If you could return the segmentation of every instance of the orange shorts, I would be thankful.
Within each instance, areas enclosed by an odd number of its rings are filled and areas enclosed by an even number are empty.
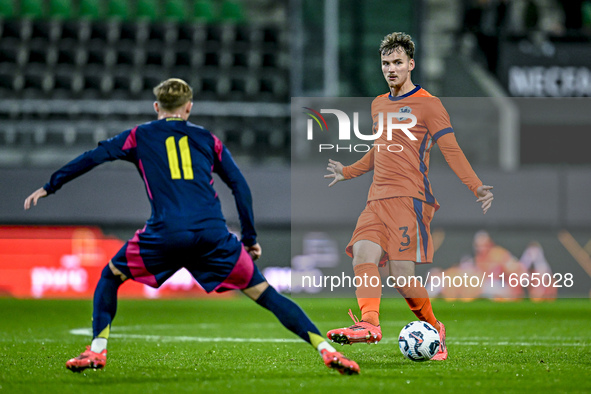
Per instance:
[[[415,198],[409,197],[397,197],[385,199],[369,201],[359,218],[351,240],[347,246],[346,253],[353,258],[352,247],[357,241],[368,240],[380,245],[385,252],[380,261],[380,266],[384,266],[388,260],[403,261],[413,261],[417,263],[431,263],[433,259],[433,245],[430,230],[430,224],[435,211],[435,207]]]

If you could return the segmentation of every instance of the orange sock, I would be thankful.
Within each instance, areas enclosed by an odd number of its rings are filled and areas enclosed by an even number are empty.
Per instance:
[[[411,310],[419,320],[427,322],[434,326],[435,329],[440,330],[439,324],[433,313],[432,306],[427,292],[423,285],[415,279],[412,279],[405,287],[397,287],[398,292],[404,297]]]
[[[376,326],[379,326],[379,312],[382,289],[381,279],[377,265],[372,263],[365,263],[354,266],[355,280],[355,284],[362,284],[356,290],[356,294],[360,310],[362,315],[361,320]]]

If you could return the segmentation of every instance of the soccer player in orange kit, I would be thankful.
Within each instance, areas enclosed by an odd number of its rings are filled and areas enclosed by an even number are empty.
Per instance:
[[[433,195],[428,177],[430,149],[436,142],[448,164],[465,185],[477,196],[485,214],[493,202],[492,186],[484,186],[473,170],[456,141],[448,114],[439,99],[411,81],[411,71],[415,68],[414,43],[409,35],[402,33],[391,33],[384,38],[379,48],[383,73],[390,91],[375,98],[372,104],[373,131],[377,134],[379,125],[386,125],[386,119],[379,119],[386,114],[396,112],[410,115],[406,117],[399,115],[398,120],[409,124],[407,130],[382,133],[375,141],[371,150],[358,161],[348,167],[329,159],[327,178],[333,179],[329,186],[374,170],[373,181],[369,191],[368,201],[358,220],[353,236],[346,249],[347,254],[352,257],[355,276],[360,278],[356,294],[362,317],[361,322],[349,311],[355,325],[329,331],[326,336],[334,342],[345,344],[360,343],[377,343],[382,337],[379,319],[379,310],[382,286],[378,266],[389,266],[389,275],[396,280],[395,288],[406,300],[410,308],[419,320],[428,322],[438,330],[441,341],[440,349],[432,360],[446,360],[448,355],[445,339],[445,327],[434,315],[427,291],[421,283],[413,278],[416,264],[433,262],[433,246],[430,231],[430,222],[439,206]]]

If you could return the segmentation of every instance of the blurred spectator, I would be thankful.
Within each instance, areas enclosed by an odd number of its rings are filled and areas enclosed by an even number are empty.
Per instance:
[[[459,32],[462,39],[468,34],[474,37],[476,46],[474,54],[475,60],[483,62],[490,71],[495,73],[498,59],[499,43],[508,38],[524,38],[541,47],[548,41],[548,36],[566,36],[573,37],[582,35],[586,18],[591,25],[591,0],[462,0],[463,8],[462,24]],[[584,13],[589,9],[589,17]]]
[[[476,277],[481,278],[482,272],[475,267],[474,262],[471,256],[467,255],[462,257],[459,264],[448,268],[445,270],[435,267],[429,271],[430,282],[425,285],[431,298],[439,296],[449,301],[458,300],[468,302],[481,297],[483,294],[483,287],[476,285],[476,282],[471,282],[468,278]],[[442,279],[447,276],[451,279]],[[440,280],[435,278],[443,278]]]
[[[527,247],[521,256],[520,261],[523,265],[524,270],[529,273],[531,278],[530,285],[528,288],[529,297],[534,301],[546,301],[556,299],[558,288],[547,284],[553,283],[552,270],[546,259],[541,245],[539,242],[533,241]],[[539,278],[541,282],[534,281],[535,276]],[[530,274],[537,274],[534,276]]]
[[[434,266],[429,272],[429,282],[425,285],[431,297],[441,297],[447,300],[456,300],[469,301],[479,298],[488,298],[500,301],[511,301],[525,297],[525,288],[531,301],[550,301],[557,298],[557,288],[551,285],[554,281],[551,268],[545,257],[541,244],[536,241],[529,242],[519,261],[506,249],[497,245],[486,231],[478,231],[474,236],[473,244],[474,252],[474,257],[467,255],[462,257],[460,263],[443,270]],[[475,278],[484,278],[484,282],[474,281]],[[526,287],[521,286],[528,283]],[[439,279],[445,277],[449,279]]]
[[[495,72],[498,56],[498,49],[499,39],[507,34],[510,29],[510,21],[509,14],[510,4],[509,0],[463,0],[463,17],[461,34],[470,33],[476,38],[476,42],[478,49],[477,56],[481,58],[491,72]]]
[[[485,282],[485,286],[483,289],[483,295],[499,299],[504,299],[509,300],[523,297],[524,293],[522,286],[513,286],[509,285],[509,278],[511,274],[521,275],[525,271],[519,260],[506,249],[496,244],[486,231],[478,231],[475,235],[473,240],[474,256],[474,262],[476,267],[480,272],[484,272],[486,277],[492,274],[493,280],[489,283]]]
[[[564,26],[568,35],[579,35],[583,26],[583,0],[561,0],[557,2],[562,9],[564,14]]]

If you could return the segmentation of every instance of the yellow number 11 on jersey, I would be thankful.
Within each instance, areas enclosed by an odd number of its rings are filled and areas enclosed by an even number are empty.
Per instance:
[[[184,136],[178,142],[179,147],[184,179],[189,180],[194,179],[192,167],[192,163],[188,140],[188,136]],[[175,139],[172,135],[165,140],[170,170],[172,179],[181,179],[181,173],[179,165],[178,156]]]

